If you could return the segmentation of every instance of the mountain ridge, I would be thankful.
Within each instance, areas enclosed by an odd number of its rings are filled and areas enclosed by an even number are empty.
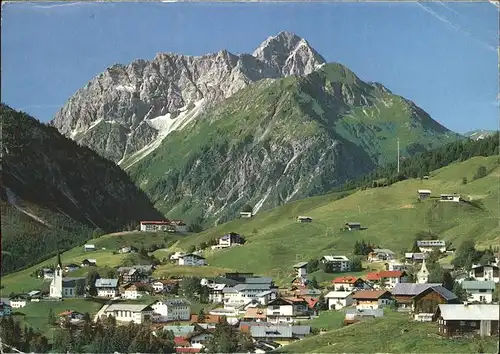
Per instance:
[[[216,53],[211,53],[200,56],[191,56],[169,53],[158,53],[152,61],[136,60],[129,65],[115,64],[88,82],[84,88],[78,90],[59,111],[51,122],[60,132],[84,145],[89,146],[102,155],[116,162],[120,162],[158,139],[163,139],[170,131],[163,132],[148,121],[162,116],[172,120],[184,112],[190,111],[193,105],[201,105],[203,111],[252,83],[267,78],[274,79],[291,75],[303,75],[316,69],[326,61],[304,40],[289,32],[281,32],[276,36],[270,37],[255,50],[255,56],[248,54],[235,55],[224,49]],[[197,114],[191,114],[189,121],[196,118]]]
[[[378,87],[363,82],[351,71],[340,64],[329,63],[316,71],[304,76],[290,76],[279,80],[261,81],[241,90],[189,124],[182,130],[174,132],[150,155],[128,168],[128,161],[122,163],[134,181],[146,191],[158,208],[172,218],[182,217],[191,221],[208,219],[218,222],[223,222],[238,215],[239,210],[247,203],[254,208],[254,212],[278,206],[289,201],[323,193],[378,166],[396,160],[396,137],[400,137],[402,157],[462,138],[432,119],[412,102]]]

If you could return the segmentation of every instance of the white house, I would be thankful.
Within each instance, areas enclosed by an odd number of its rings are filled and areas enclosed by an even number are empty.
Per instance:
[[[140,231],[150,232],[163,231],[167,231],[170,225],[170,221],[140,221]]]
[[[390,260],[388,264],[388,270],[391,271],[402,271],[406,270],[406,266],[405,265],[398,262],[394,260]]]
[[[495,283],[492,281],[470,281],[464,280],[461,285],[463,289],[467,292],[468,296],[468,300],[472,302],[491,303],[493,300],[493,293],[495,290]]]
[[[409,277],[405,271],[381,271],[375,272],[368,273],[366,278],[370,281],[377,286],[381,288],[392,289],[396,284],[401,283],[405,283],[409,281]]]
[[[446,251],[446,244],[444,240],[418,240],[417,242],[417,246],[421,252],[425,253],[429,253],[435,250],[439,250],[442,253]]]
[[[443,202],[459,202],[460,200],[460,195],[454,194],[441,194],[440,197],[440,201]]]
[[[119,296],[118,279],[111,279],[101,278],[96,280],[95,285],[97,292],[97,296],[100,297],[106,297],[113,298]]]
[[[334,272],[348,272],[350,269],[351,263],[349,259],[345,256],[338,256],[326,255],[328,256],[323,256],[320,260],[320,262],[331,265],[333,273]]]
[[[338,310],[344,307],[347,307],[352,305],[353,304],[353,300],[352,295],[354,294],[350,291],[332,291],[325,295],[325,299],[327,299],[328,303],[328,309]]]
[[[270,302],[276,299],[278,295],[278,293],[277,289],[273,289],[269,290],[256,294],[255,297],[260,304],[262,305],[266,305]]]
[[[145,290],[145,286],[139,286],[141,285],[131,283],[124,286],[124,291],[122,295],[122,297],[126,299],[130,299],[134,300],[139,298],[145,295],[147,295],[147,291]]]
[[[103,312],[103,316],[114,316],[117,321],[124,322],[133,322],[137,324],[141,324],[148,320],[152,320],[153,310],[150,305],[138,304],[110,304]]]
[[[303,316],[307,314],[308,308],[308,303],[304,299],[300,298],[278,298],[268,303],[267,309],[267,318],[268,322],[276,324],[277,323],[293,323],[296,316]]]
[[[421,189],[423,190],[418,190],[417,192],[420,200],[428,199],[431,195],[431,190],[425,190]]]
[[[93,244],[85,244],[84,246],[84,250],[85,252],[90,251],[95,251],[96,249],[95,245]]]
[[[177,260],[181,257],[185,255],[186,253],[178,251],[176,252],[170,256],[170,260]]]
[[[272,278],[262,277],[255,278],[246,278],[244,283],[238,284],[231,287],[227,286],[222,289],[223,296],[224,308],[228,309],[238,307],[246,304],[254,300],[258,300],[257,295],[265,291],[271,290],[273,288],[272,283]]]
[[[191,315],[190,312],[190,304],[187,300],[175,298],[176,299],[158,300],[151,305],[155,315],[155,320],[159,322],[178,321],[185,321],[189,320]]]
[[[312,222],[312,218],[307,216],[298,216],[297,218],[297,222],[302,223],[308,223]]]
[[[389,261],[395,259],[395,253],[389,249],[381,249],[375,248],[368,256],[368,261],[370,262],[385,261]]]
[[[244,244],[244,240],[240,235],[236,233],[231,232],[219,238],[219,242],[217,245],[213,246],[212,245],[212,249],[217,249],[217,248],[221,249],[231,247],[236,245],[240,245]]]
[[[11,307],[16,309],[18,308],[22,308],[26,306],[28,302],[28,299],[21,297],[15,297],[11,299],[10,300],[10,305]]]
[[[252,212],[240,212],[240,218],[251,218],[253,216]]]
[[[187,255],[180,256],[178,259],[178,265],[185,266],[202,266],[206,265],[205,258],[202,256],[194,254],[185,254]]]
[[[370,287],[365,280],[358,277],[350,276],[344,276],[338,277],[331,281],[334,287],[334,291],[351,291],[363,289],[369,289]]]
[[[499,267],[495,265],[485,265],[484,266],[478,265],[474,265],[468,275],[476,280],[478,280],[485,281],[490,280],[496,283],[500,283],[499,274]]]

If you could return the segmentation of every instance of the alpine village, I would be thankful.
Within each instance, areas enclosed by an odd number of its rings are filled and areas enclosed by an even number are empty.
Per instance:
[[[499,326],[500,163],[498,130],[468,135],[455,133],[440,125],[413,102],[394,94],[380,83],[364,82],[344,65],[326,62],[305,40],[290,32],[281,32],[262,43],[251,55],[222,52],[197,57],[160,53],[153,60],[109,67],[75,93],[48,124],[3,103],[1,107],[2,139],[1,223],[2,243],[0,346],[3,353],[409,353],[497,353]],[[246,74],[259,66],[268,68],[254,75]]]

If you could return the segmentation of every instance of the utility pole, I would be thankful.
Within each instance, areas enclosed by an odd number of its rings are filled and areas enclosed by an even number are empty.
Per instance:
[[[397,139],[397,172],[399,176],[400,170],[400,149],[399,136]]]

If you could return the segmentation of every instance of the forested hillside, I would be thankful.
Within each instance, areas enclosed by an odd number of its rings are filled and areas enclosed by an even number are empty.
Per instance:
[[[83,243],[91,237],[93,233],[111,232],[134,226],[142,219],[162,219],[163,215],[154,208],[146,195],[129,179],[128,175],[114,163],[100,156],[89,148],[80,146],[72,140],[61,135],[55,128],[41,123],[24,113],[15,111],[4,105],[0,105],[2,133],[1,139],[2,165],[1,193],[2,205],[2,274],[39,262],[54,253],[58,248],[65,249]]]

